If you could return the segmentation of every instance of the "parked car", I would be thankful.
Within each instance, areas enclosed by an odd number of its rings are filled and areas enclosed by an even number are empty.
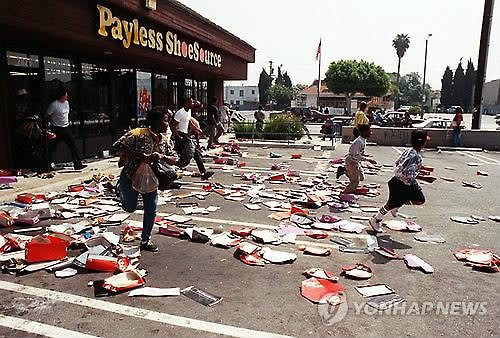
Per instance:
[[[303,121],[307,121],[311,120],[312,116],[312,113],[310,108],[306,107],[289,107],[285,109],[284,108],[284,112],[289,112],[297,116]]]
[[[383,123],[382,126],[390,126],[400,127],[405,126],[405,112],[397,112],[393,111],[391,112],[387,112],[387,113],[383,115],[383,120],[385,121],[385,125]],[[411,116],[412,123],[413,127],[416,124],[422,123],[424,120],[418,118],[414,116]]]
[[[315,122],[324,122],[330,119],[331,116],[328,114],[323,113],[317,110],[311,110],[311,120]]]
[[[414,124],[413,127],[418,128],[431,128],[450,129],[452,126],[452,121],[448,119],[430,118],[421,123],[418,124]],[[465,130],[465,128],[464,124],[460,127]]]

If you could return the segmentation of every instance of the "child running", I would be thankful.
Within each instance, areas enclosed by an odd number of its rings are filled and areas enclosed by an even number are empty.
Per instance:
[[[375,232],[383,232],[381,226],[381,222],[384,216],[390,211],[393,216],[397,217],[399,208],[405,204],[421,205],[425,202],[425,198],[421,188],[417,181],[419,177],[419,171],[422,166],[422,159],[420,152],[425,145],[428,139],[428,135],[426,131],[420,130],[414,130],[411,135],[411,140],[412,148],[405,150],[395,163],[395,168],[394,175],[388,183],[389,191],[389,197],[387,202],[368,222]]]
[[[346,156],[345,163],[345,167],[342,166],[337,169],[337,179],[345,173],[350,179],[350,182],[343,192],[346,193],[354,193],[359,185],[359,182],[364,180],[364,175],[361,166],[361,161],[367,161],[373,164],[377,164],[375,160],[367,158],[364,152],[366,145],[366,141],[371,135],[370,125],[366,124],[358,125],[358,130],[360,134],[352,143]]]

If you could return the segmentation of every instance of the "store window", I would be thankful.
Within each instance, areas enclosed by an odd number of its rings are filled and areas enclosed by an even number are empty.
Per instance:
[[[48,57],[44,57],[45,85],[45,91],[44,104],[46,108],[52,101],[57,99],[57,93],[62,86],[68,91],[68,99],[70,107],[69,119],[72,132],[76,135],[80,135],[80,129],[79,128],[81,120],[78,112],[80,111],[79,100],[77,96],[77,86],[76,75],[78,70],[75,64],[72,60],[64,58]]]
[[[144,120],[147,113],[152,107],[152,96],[151,98],[152,83],[151,85],[152,76],[150,72],[138,71],[136,72],[137,84],[137,116],[139,121]]]
[[[129,129],[135,127],[137,124],[137,103],[135,86],[136,88],[136,82],[135,73],[133,69],[125,67],[118,67],[113,69],[111,84],[112,82],[111,90],[113,106],[112,105],[113,123],[113,127],[115,134],[115,138],[121,137],[123,133]]]
[[[184,98],[193,97],[193,81],[190,79],[185,79],[184,87],[185,85],[184,92]]]
[[[168,108],[168,78],[166,75],[156,74],[155,73],[153,85],[154,86],[153,91],[153,103],[154,107],[163,107]]]
[[[81,84],[81,109],[84,120],[84,136],[90,136],[105,135],[109,134],[110,114],[109,107],[109,75],[107,66],[103,64],[87,63],[83,62],[81,66],[82,81]]]
[[[177,80],[173,80],[171,81],[170,92],[170,97],[169,104],[170,108],[172,111],[176,111],[180,108],[178,99],[179,89],[178,81]]]
[[[206,111],[206,107],[208,107],[208,83],[207,81],[203,81],[201,84],[202,92],[201,97],[201,101],[204,108],[205,113]]]

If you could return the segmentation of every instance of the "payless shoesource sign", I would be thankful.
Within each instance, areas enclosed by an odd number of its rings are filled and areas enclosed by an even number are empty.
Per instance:
[[[164,32],[149,28],[140,24],[139,19],[125,20],[113,15],[112,11],[108,8],[101,5],[97,5],[99,20],[98,34],[104,37],[109,37],[121,41],[124,48],[128,49],[131,45],[135,45],[156,50],[171,55],[202,63],[212,67],[221,68],[222,64],[222,56],[206,48],[202,48],[198,42],[189,42],[181,40],[176,33],[168,30]]]

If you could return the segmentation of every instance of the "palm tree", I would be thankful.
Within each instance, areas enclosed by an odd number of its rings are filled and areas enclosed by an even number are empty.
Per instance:
[[[400,68],[401,60],[409,46],[410,42],[409,36],[406,34],[398,34],[394,39],[392,43],[393,46],[396,50],[398,58],[398,62],[397,79],[396,83],[399,84],[400,72]]]

